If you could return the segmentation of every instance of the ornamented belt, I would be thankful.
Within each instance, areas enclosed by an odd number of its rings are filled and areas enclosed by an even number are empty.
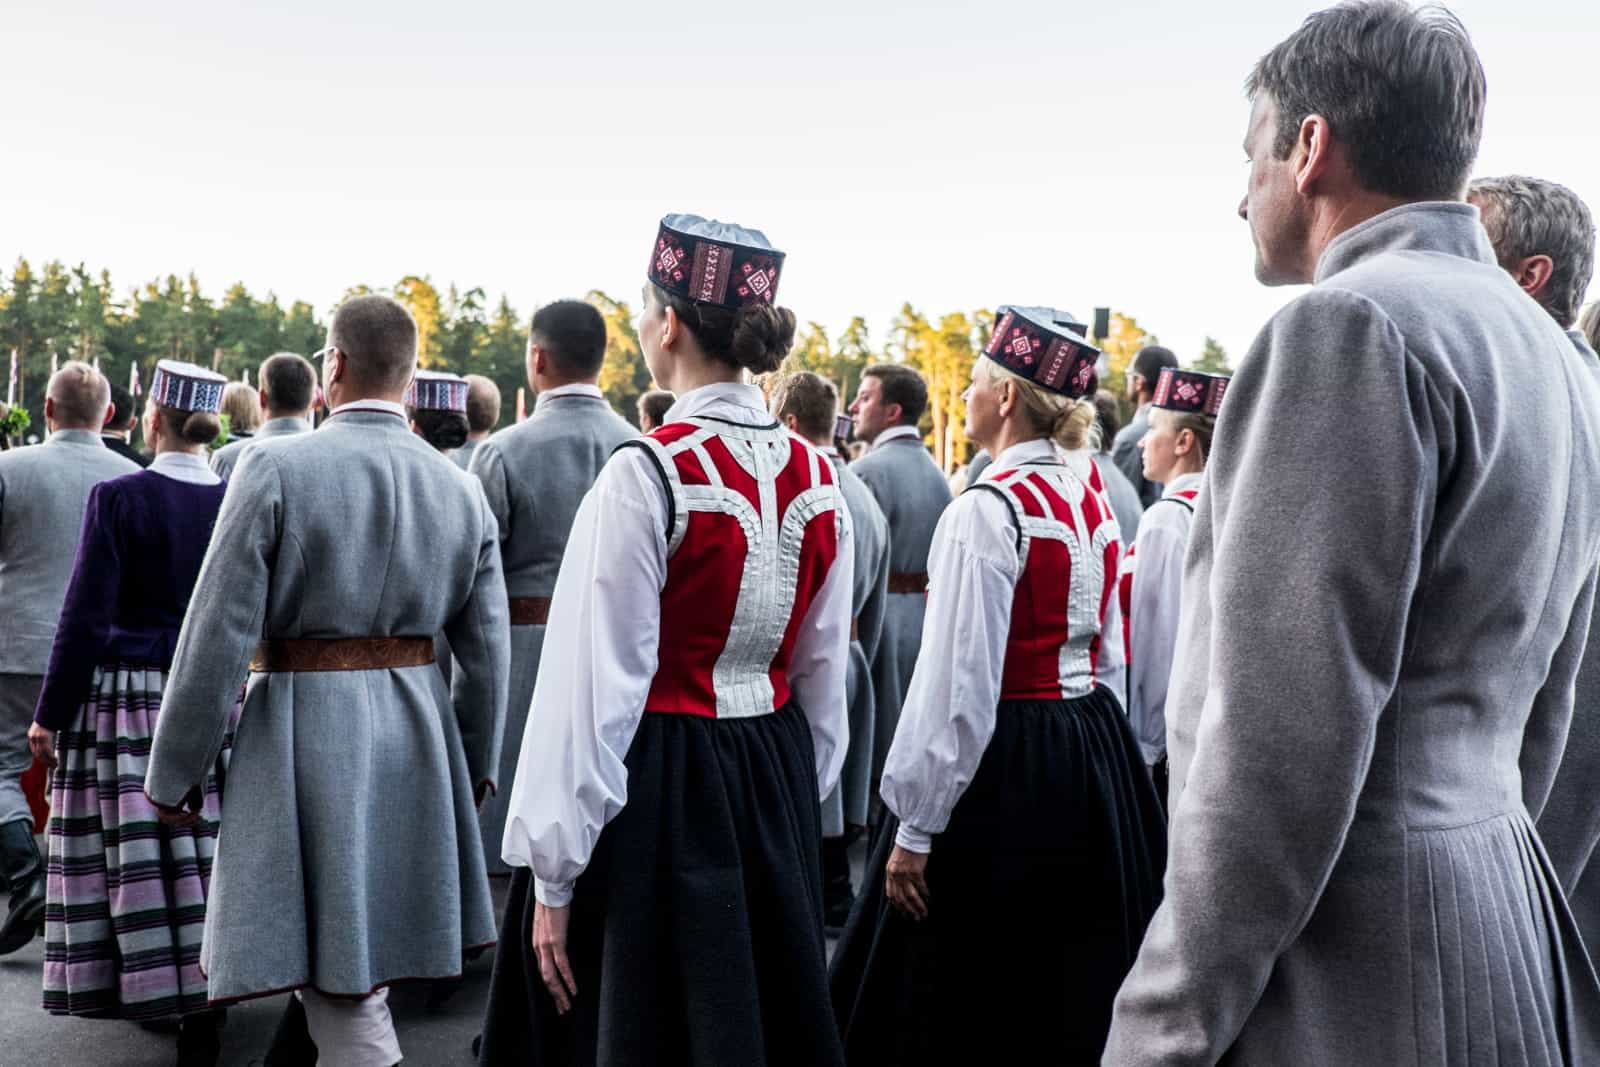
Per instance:
[[[926,572],[891,572],[888,577],[888,592],[898,594],[922,594],[927,592],[928,576]]]
[[[514,597],[509,600],[510,610],[510,624],[516,626],[543,625],[547,623],[552,601],[550,597]]]
[[[250,665],[251,672],[298,673],[371,670],[424,666],[435,662],[433,638],[429,637],[368,637],[362,638],[310,639],[276,639],[259,642]]]

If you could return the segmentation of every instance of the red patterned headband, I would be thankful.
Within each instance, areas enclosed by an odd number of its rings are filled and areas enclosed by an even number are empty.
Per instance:
[[[1100,352],[1081,336],[1082,325],[1065,313],[1046,308],[1007,307],[1000,308],[1001,316],[985,349],[986,356],[1006,369],[1048,390],[1074,398],[1080,398],[1090,392],[1095,382],[1095,368]]]
[[[1214,417],[1219,412],[1229,380],[1227,376],[1168,367],[1161,370],[1151,404],[1157,408]]]
[[[669,225],[669,220],[685,219],[701,224],[705,222],[692,216],[670,216],[661,223],[648,273],[649,280],[664,290],[691,301],[733,309],[759,303],[771,304],[774,300],[785,254],[776,250],[720,240],[708,235],[694,233]],[[737,228],[709,222],[705,227],[740,232]]]

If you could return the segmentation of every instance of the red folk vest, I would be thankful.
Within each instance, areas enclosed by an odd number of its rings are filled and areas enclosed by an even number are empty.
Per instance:
[[[1117,581],[1118,598],[1123,629],[1125,655],[1131,665],[1133,653],[1131,615],[1132,588],[1136,566],[1136,555],[1137,541],[1126,551]],[[1198,488],[1177,491],[1163,496],[1156,503],[1166,500],[1173,500],[1192,511],[1194,502],[1199,492]]]
[[[726,718],[770,714],[790,700],[788,666],[798,630],[835,561],[844,509],[831,465],[823,454],[778,426],[750,427],[707,418],[696,418],[663,426],[628,446],[645,448],[654,458],[668,494],[667,575],[662,594],[658,668],[645,703],[646,711]]]
[[[1091,464],[1087,484],[1061,462],[1039,460],[986,476],[977,487],[1000,493],[1008,502],[1020,528],[1018,545],[1021,568],[1014,596],[1000,695],[1002,700],[1056,700],[1087,695],[1095,685],[1104,623],[1115,591],[1121,548],[1115,521],[1098,467]]]

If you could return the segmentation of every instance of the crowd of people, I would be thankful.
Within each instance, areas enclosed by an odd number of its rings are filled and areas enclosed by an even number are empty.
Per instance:
[[[1270,320],[1233,377],[1185,369],[1170,349],[1148,346],[1127,367],[1125,428],[1086,325],[1056,307],[1004,305],[964,397],[975,460],[953,480],[923,445],[927,383],[904,364],[868,366],[853,398],[814,373],[781,374],[796,316],[776,300],[785,257],[761,231],[687,214],[663,217],[651,248],[637,333],[655,388],[626,422],[598,389],[607,326],[590,304],[558,300],[534,314],[526,351],[534,411],[496,433],[500,397],[491,381],[418,369],[416,322],[391,298],[360,294],[337,308],[322,352],[271,356],[252,387],[173,360],[160,362],[142,413],[147,456],[131,448],[135,400],[77,361],[49,380],[45,443],[0,454],[0,888],[9,894],[0,954],[44,936],[43,1009],[59,1015],[175,1023],[179,1064],[216,1063],[220,1011],[248,998],[286,998],[267,1064],[390,1065],[402,1059],[386,997],[395,982],[430,982],[446,996],[474,954],[496,952],[476,1055],[484,1064],[881,1064],[995,1062],[1150,1064],[1575,1064],[1600,1060],[1600,794],[1600,640],[1590,640],[1600,578],[1600,309],[1579,310],[1594,269],[1595,224],[1584,202],[1558,183],[1524,176],[1469,180],[1481,133],[1486,82],[1465,27],[1444,10],[1360,0],[1314,14],[1251,72],[1246,219],[1262,283],[1312,286]],[[47,798],[24,787],[35,761],[50,769]],[[865,877],[852,885],[851,845],[866,837]],[[509,877],[502,917],[491,902],[492,877]]]

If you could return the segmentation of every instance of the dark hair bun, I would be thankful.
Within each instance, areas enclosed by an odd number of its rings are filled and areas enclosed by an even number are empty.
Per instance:
[[[793,345],[797,319],[790,309],[764,304],[755,304],[740,309],[732,331],[729,352],[735,363],[757,375],[768,374],[777,371]]]
[[[182,420],[179,434],[187,442],[198,444],[209,444],[221,434],[221,422],[218,415],[205,411],[198,411],[187,414]]]

